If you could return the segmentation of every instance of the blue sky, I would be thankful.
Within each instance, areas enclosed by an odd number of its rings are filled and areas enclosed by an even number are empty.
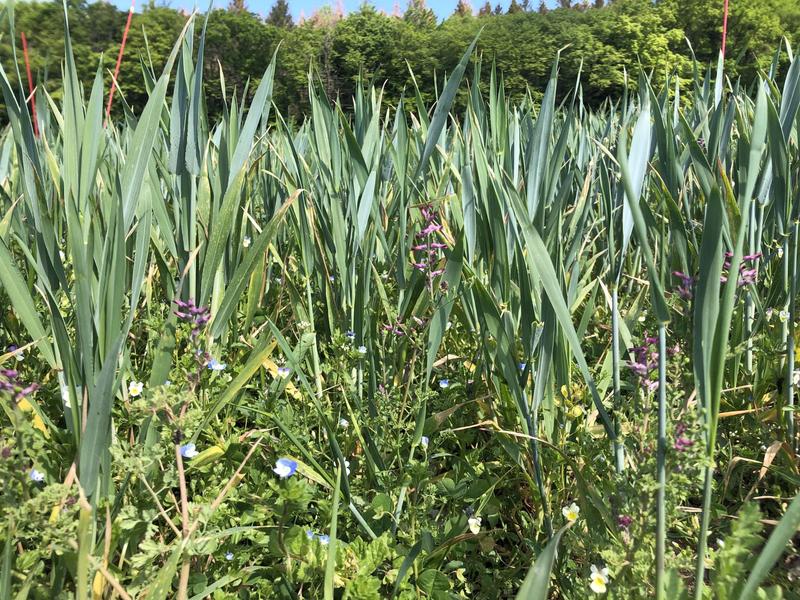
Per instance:
[[[339,1],[346,12],[357,10],[364,0],[288,0],[295,20],[302,14],[309,16],[317,9],[325,5],[331,5],[336,6]],[[440,18],[448,17],[453,11],[458,0],[427,0],[428,6],[432,8]],[[195,0],[156,0],[157,4],[163,4],[176,8],[192,9],[196,4],[204,10],[207,5],[208,0],[196,2]],[[246,0],[249,10],[258,14],[266,15],[275,0]],[[371,4],[389,13],[393,12],[395,5],[395,0],[371,0]],[[112,0],[112,3],[126,10],[130,5],[130,0]],[[214,0],[214,7],[219,8],[225,8],[229,0]],[[486,0],[470,0],[476,11]],[[408,0],[396,0],[402,13]],[[147,4],[147,0],[136,0],[137,8]],[[501,4],[506,8],[511,0],[500,0]],[[540,0],[531,0],[532,6],[538,6]],[[556,4],[556,0],[546,0],[549,6]],[[496,4],[498,0],[491,0],[492,4]]]

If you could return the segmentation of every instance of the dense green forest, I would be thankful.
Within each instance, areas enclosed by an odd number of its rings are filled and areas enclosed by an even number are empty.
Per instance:
[[[308,69],[311,65],[329,94],[348,106],[359,75],[383,87],[386,100],[391,104],[413,85],[411,71],[425,103],[436,97],[437,80],[452,70],[464,49],[483,27],[477,51],[486,66],[494,61],[504,78],[506,93],[515,100],[529,92],[536,96],[544,87],[554,55],[563,48],[560,77],[566,85],[581,77],[584,100],[594,106],[621,93],[625,77],[636,77],[642,69],[652,73],[656,82],[672,69],[681,77],[691,76],[693,52],[701,64],[717,60],[722,28],[722,0],[618,0],[575,3],[563,0],[554,11],[528,1],[493,8],[488,2],[474,14],[466,0],[457,0],[452,16],[440,22],[422,0],[411,0],[402,15],[390,16],[365,3],[360,10],[345,15],[326,7],[298,23],[293,23],[285,0],[278,0],[265,19],[251,12],[241,0],[234,0],[228,10],[214,10],[208,15],[204,74],[209,114],[216,115],[221,111],[223,94],[240,96],[245,88],[254,89],[280,44],[274,101],[282,113],[296,118],[307,110]],[[766,69],[783,36],[796,42],[800,37],[800,4],[795,0],[732,1],[730,9],[726,74],[749,80],[758,69]],[[134,16],[120,73],[120,87],[127,103],[136,113],[147,98],[146,79],[150,66],[159,71],[187,18],[186,13],[152,3]],[[70,20],[78,73],[82,81],[91,81],[101,60],[108,86],[128,13],[106,2],[87,3],[71,0]],[[64,36],[61,0],[17,4],[16,31],[27,34],[33,78],[54,92],[59,89]],[[10,36],[5,31],[0,41],[0,58],[7,73],[16,74]],[[15,54],[23,74],[22,53]],[[220,66],[225,71],[224,85],[220,78]],[[488,84],[489,68],[483,75]],[[114,109],[122,111],[122,101]]]

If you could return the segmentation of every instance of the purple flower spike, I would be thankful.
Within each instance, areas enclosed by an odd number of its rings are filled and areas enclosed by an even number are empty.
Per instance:
[[[182,321],[190,325],[192,339],[196,340],[200,334],[201,330],[210,320],[210,308],[202,306],[198,307],[192,298],[185,302],[176,298],[175,303],[179,310],[174,311],[174,314]]]

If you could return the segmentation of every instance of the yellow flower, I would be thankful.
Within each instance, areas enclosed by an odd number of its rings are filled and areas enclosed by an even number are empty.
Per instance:
[[[576,405],[574,405],[570,410],[568,414],[572,418],[578,418],[583,415],[583,410],[580,406]]]
[[[576,521],[579,517],[580,509],[578,505],[573,502],[570,506],[566,506],[562,508],[562,513],[566,520],[571,523]]]

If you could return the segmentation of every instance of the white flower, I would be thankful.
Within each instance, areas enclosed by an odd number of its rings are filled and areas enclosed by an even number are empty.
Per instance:
[[[482,519],[481,517],[471,517],[468,519],[469,529],[472,533],[476,535],[480,532]]]
[[[439,386],[441,389],[445,389],[449,387],[449,380],[447,379],[443,379],[439,380]]]
[[[251,238],[248,236],[244,236],[242,242],[243,247],[245,248],[249,248],[251,244]]]
[[[364,355],[367,353],[367,349],[364,345],[360,345],[357,350],[359,354]]]
[[[793,375],[793,381],[794,385],[800,387],[800,369],[796,370],[794,370]]]
[[[604,594],[607,590],[607,585],[609,581],[608,570],[605,566],[599,570],[596,565],[591,565],[590,583],[590,587],[592,591],[598,594]]]
[[[349,476],[351,472],[350,469],[350,462],[347,460],[344,461],[346,472],[346,474]]]
[[[277,373],[281,378],[285,379],[289,377],[291,371],[288,367],[282,366],[277,369]]]
[[[43,482],[45,479],[44,473],[40,472],[34,468],[30,470],[29,476],[31,480],[37,483]]]
[[[339,426],[343,429],[347,429],[349,426],[349,422],[348,420],[344,418],[340,418],[339,422]]]
[[[59,256],[62,263],[66,261],[66,256],[64,252],[60,250],[59,251]]]
[[[423,447],[423,448],[427,448],[429,444],[429,438],[426,436],[422,436],[420,440],[420,442]]]
[[[137,381],[130,381],[128,389],[129,395],[132,397],[136,397],[140,396],[143,390],[144,386],[143,382]]]
[[[230,551],[225,554],[225,558],[228,562],[229,561],[233,560],[234,556],[234,554]]]
[[[789,312],[785,310],[781,310],[779,314],[779,318],[782,323],[787,321],[789,318]]]
[[[21,362],[25,359],[25,355],[23,350],[15,350],[13,353],[14,357],[17,362]]]
[[[576,521],[579,517],[580,509],[578,505],[573,502],[570,506],[566,506],[562,508],[562,513],[566,520],[571,523]]]

